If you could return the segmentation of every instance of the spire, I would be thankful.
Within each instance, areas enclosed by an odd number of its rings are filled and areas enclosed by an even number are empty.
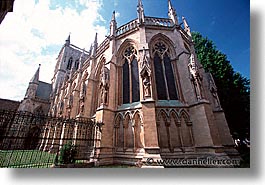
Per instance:
[[[115,36],[116,34],[117,24],[115,16],[115,11],[113,11],[112,18],[110,24],[110,36]]]
[[[184,26],[184,30],[186,31],[189,36],[191,36],[191,33],[190,28],[184,16],[182,18]]]
[[[39,66],[37,70],[34,75],[30,81],[30,83],[38,83],[39,81],[39,73],[41,64],[39,64]]]
[[[96,56],[96,52],[98,45],[97,37],[98,33],[96,33],[94,42],[93,47],[93,51],[92,55],[95,57]]]
[[[70,32],[69,35],[66,41],[65,40],[65,45],[68,46],[70,45]]]
[[[171,2],[171,0],[168,0],[168,15],[171,20],[172,20],[174,24],[178,24],[177,14],[176,11],[173,6]]]
[[[138,0],[137,10],[138,16],[138,20],[139,24],[141,24],[145,22],[144,17],[144,8],[142,2],[142,0]]]
[[[98,34],[99,33],[96,33],[94,42],[94,46],[97,45],[98,41],[97,43],[98,38],[97,40]]]

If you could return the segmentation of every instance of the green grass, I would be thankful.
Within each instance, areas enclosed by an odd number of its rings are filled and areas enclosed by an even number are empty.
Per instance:
[[[0,150],[0,168],[23,168],[50,167],[54,162],[56,155],[57,154],[53,154],[46,152],[35,150],[10,150],[8,151],[4,150]]]

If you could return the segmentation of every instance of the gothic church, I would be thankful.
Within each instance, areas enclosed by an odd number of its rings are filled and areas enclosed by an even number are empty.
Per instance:
[[[224,113],[219,102],[217,91],[212,75],[205,72],[196,55],[189,25],[183,16],[182,22],[178,22],[176,11],[169,0],[168,1],[168,18],[160,18],[145,16],[142,0],[138,0],[137,12],[138,17],[126,24],[118,27],[116,21],[114,11],[111,19],[109,36],[99,45],[96,36],[89,52],[72,44],[69,36],[58,55],[51,84],[39,81],[39,68],[30,82],[24,99],[20,105],[19,110],[47,114],[58,117],[83,118],[91,118],[104,123],[101,135],[101,142],[97,146],[97,158],[99,165],[106,164],[134,164],[138,161],[144,161],[150,157],[154,159],[213,156],[231,158],[237,156]]]

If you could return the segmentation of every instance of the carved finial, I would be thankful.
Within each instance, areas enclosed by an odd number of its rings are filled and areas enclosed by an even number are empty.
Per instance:
[[[117,22],[116,21],[115,13],[116,13],[114,9],[112,16],[112,21],[113,21]]]
[[[170,19],[175,23],[173,24],[178,24],[177,14],[176,11],[173,6],[171,2],[171,0],[168,0],[168,15]]]
[[[66,41],[65,40],[65,45],[69,46],[70,44],[70,38],[71,32],[70,32]]]
[[[96,33],[94,42],[93,47],[93,53],[92,54],[94,58],[96,55],[96,53],[98,45],[98,40],[97,42],[98,38],[97,40],[98,34],[99,33]]]
[[[115,16],[115,11],[113,11],[112,20],[111,18],[110,27],[110,36],[115,36],[116,34],[117,24]]]
[[[190,37],[191,35],[191,33],[190,28],[185,17],[183,16],[182,15],[182,20],[184,25],[184,29],[187,33]]]
[[[144,8],[142,2],[142,0],[138,0],[137,10],[138,16],[138,20],[140,25],[141,24],[145,22],[145,21],[144,18],[145,20],[144,16],[145,18],[144,13]]]

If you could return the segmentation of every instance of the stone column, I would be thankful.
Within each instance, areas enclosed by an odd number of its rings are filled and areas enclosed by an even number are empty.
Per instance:
[[[146,161],[147,158],[159,159],[161,158],[160,154],[160,150],[159,146],[158,137],[156,118],[155,103],[154,101],[142,101],[142,107],[143,119],[144,139],[144,147],[146,155],[145,153],[143,160],[144,161]]]
[[[96,120],[97,122],[101,122],[102,121],[104,125],[103,125],[101,134],[101,138],[96,138],[100,140],[100,143],[97,142],[96,151],[97,149],[96,153],[98,153],[100,151],[98,158],[99,162],[100,165],[104,164],[113,164],[113,150],[114,152],[113,139],[114,119],[115,113],[110,110],[106,109],[98,109],[96,115]]]

